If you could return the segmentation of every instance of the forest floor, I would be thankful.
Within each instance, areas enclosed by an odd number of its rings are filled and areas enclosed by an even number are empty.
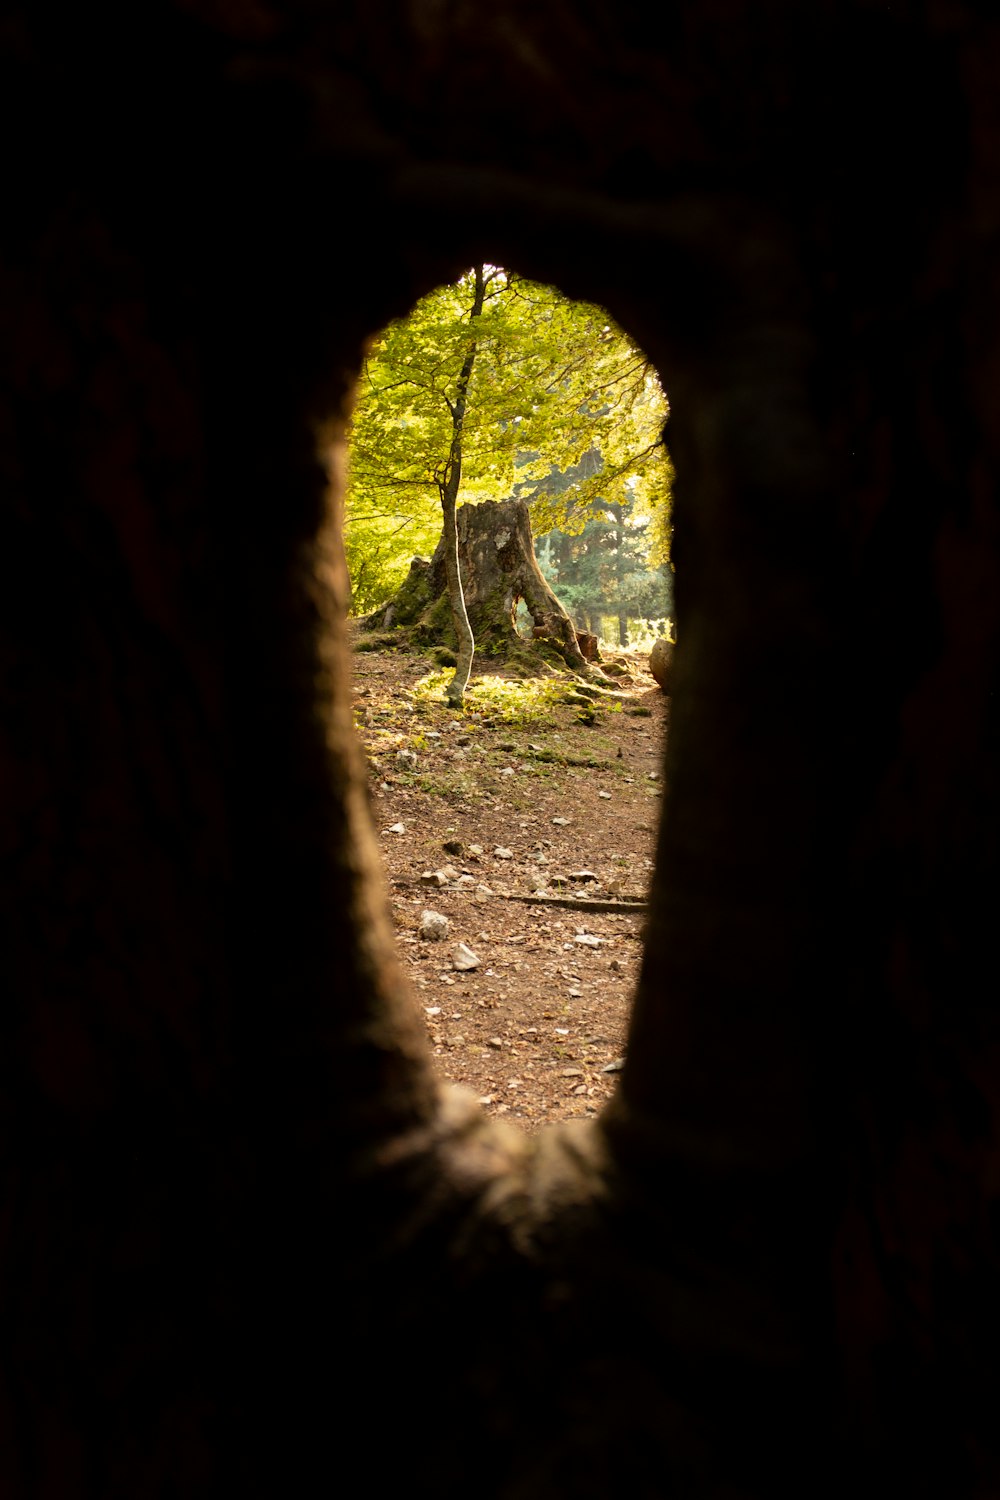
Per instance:
[[[484,661],[475,670],[463,713],[446,707],[441,685],[445,677],[424,654],[403,650],[355,651],[355,714],[369,761],[371,800],[399,947],[440,1074],[475,1091],[486,1111],[518,1121],[529,1130],[549,1121],[594,1115],[613,1091],[623,1058],[629,1010],[637,979],[646,902],[663,786],[663,749],[670,705],[648,673],[648,653],[601,650],[608,691],[590,692],[570,673],[523,681]]]

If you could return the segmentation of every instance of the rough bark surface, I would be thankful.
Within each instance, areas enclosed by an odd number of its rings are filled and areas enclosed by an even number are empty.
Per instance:
[[[514,498],[503,501],[460,506],[456,517],[459,555],[466,607],[478,649],[493,655],[525,646],[514,621],[518,601],[523,599],[535,626],[535,638],[550,640],[569,665],[580,671],[588,670],[576,629],[541,572],[535,559],[529,513],[525,502]],[[415,627],[417,638],[454,644],[454,636],[449,637],[447,558],[444,534],[431,560],[414,559],[407,579],[395,600],[365,618],[368,629]]]
[[[1000,1341],[1000,980],[995,908],[1000,864],[1000,143],[996,107],[1000,22],[986,3],[763,0],[414,6],[398,0],[193,0],[71,9],[14,0],[0,30],[0,138],[8,145],[0,251],[4,333],[0,370],[0,850],[0,1493],[60,1500],[302,1495],[361,1471],[371,1492],[540,1498],[845,1494],[984,1497],[1000,1493],[996,1398]],[[598,1123],[525,1138],[439,1091],[393,951],[352,722],[337,479],[315,457],[338,432],[364,340],[457,270],[486,259],[606,306],[658,365],[670,395],[678,633],[664,805],[642,971],[620,1091]]]

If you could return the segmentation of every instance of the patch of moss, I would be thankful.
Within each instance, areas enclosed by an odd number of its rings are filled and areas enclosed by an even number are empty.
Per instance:
[[[411,563],[410,570],[397,593],[395,600],[396,618],[402,624],[409,624],[417,621],[426,609],[431,598],[430,565],[425,559],[414,558]]]
[[[382,633],[376,634],[362,634],[358,636],[354,644],[354,650],[359,653],[397,649],[406,642],[398,636]]]

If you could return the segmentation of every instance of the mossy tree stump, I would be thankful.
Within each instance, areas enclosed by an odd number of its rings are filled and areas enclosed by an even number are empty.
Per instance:
[[[513,499],[462,505],[457,512],[459,558],[466,606],[478,651],[495,657],[531,647],[516,630],[515,614],[519,600],[523,599],[533,621],[533,635],[550,643],[573,669],[586,674],[589,668],[577,640],[575,625],[542,575],[535,558],[528,507],[523,500]],[[417,643],[456,645],[446,578],[443,540],[439,542],[431,559],[413,558],[408,576],[393,599],[361,621],[364,630],[406,629]]]

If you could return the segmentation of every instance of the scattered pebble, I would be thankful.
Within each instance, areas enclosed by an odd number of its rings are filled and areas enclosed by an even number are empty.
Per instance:
[[[444,915],[426,908],[421,914],[418,927],[418,933],[421,938],[427,941],[439,941],[445,937],[450,927],[450,919]]]
[[[452,951],[452,966],[459,972],[472,971],[480,966],[480,958],[464,943],[458,943]]]

